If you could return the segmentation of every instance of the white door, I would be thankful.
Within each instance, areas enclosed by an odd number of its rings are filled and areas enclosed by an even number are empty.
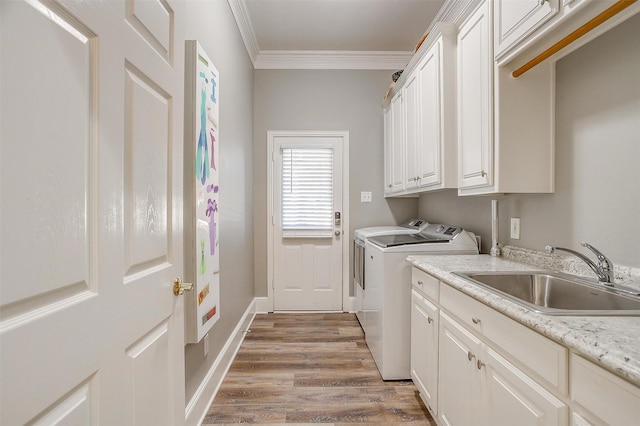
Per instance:
[[[391,184],[390,192],[396,192],[404,189],[404,155],[405,137],[404,104],[403,92],[399,91],[392,99],[390,108],[391,120]]]
[[[441,311],[440,320],[439,349],[439,367],[440,377],[446,377],[446,380],[440,380],[438,384],[438,418],[440,424],[449,426],[486,425],[484,412],[486,396],[483,391],[483,383],[477,369],[481,348],[481,342],[453,319]]]
[[[419,186],[435,185],[442,182],[441,171],[441,155],[440,151],[443,117],[442,104],[442,77],[441,73],[442,65],[442,37],[432,46],[420,64],[417,72],[420,83],[419,103],[420,107],[420,123],[417,128],[420,135],[419,147],[416,151],[417,156],[416,161],[419,165],[417,170],[419,178]]]
[[[439,317],[438,308],[417,292],[412,289],[411,328],[411,376],[419,391],[423,400],[429,407],[434,415],[437,415],[438,364],[438,347]]]
[[[486,1],[461,27],[457,37],[458,97],[458,141],[459,155],[458,180],[459,188],[472,188],[492,185],[493,179],[493,83],[493,56],[491,46],[491,2]]]
[[[177,425],[184,424],[184,390],[183,301],[172,293],[173,280],[182,273],[182,190],[183,68],[182,3],[169,0],[157,1],[12,0],[0,2],[1,215],[0,266],[0,363],[2,406],[0,410],[0,425],[36,424]]]
[[[305,133],[298,132],[289,134],[270,133],[270,144],[273,148],[272,188],[273,200],[273,281],[274,310],[341,310],[343,306],[343,242],[345,237],[342,233],[344,220],[342,208],[343,186],[343,145],[348,137],[346,133]]]

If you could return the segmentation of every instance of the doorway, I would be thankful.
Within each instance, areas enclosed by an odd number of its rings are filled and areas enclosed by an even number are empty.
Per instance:
[[[269,306],[275,311],[342,311],[348,296],[348,266],[349,251],[348,202],[348,131],[268,131],[268,177],[269,221],[268,232],[268,294]]]

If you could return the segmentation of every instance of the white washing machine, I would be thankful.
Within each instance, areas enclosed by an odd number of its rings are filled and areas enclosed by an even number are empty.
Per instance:
[[[359,321],[364,331],[366,322],[366,314],[364,307],[366,281],[365,274],[365,244],[368,238],[376,236],[397,235],[407,235],[419,233],[425,229],[428,225],[427,221],[422,219],[412,219],[402,225],[381,226],[356,229],[354,232],[354,254],[353,267],[354,289],[355,304],[354,308]]]
[[[438,224],[429,224],[421,233],[406,235],[387,235],[370,237],[365,246],[365,254],[366,296],[364,302],[364,311],[366,312],[365,339],[383,379],[388,380],[410,379],[410,322],[411,300],[411,265],[405,260],[408,255],[451,255],[458,254],[462,255],[479,254],[475,235],[458,227]]]

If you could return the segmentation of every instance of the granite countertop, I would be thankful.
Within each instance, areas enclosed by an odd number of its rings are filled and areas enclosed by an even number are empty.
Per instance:
[[[570,316],[553,316],[536,313],[505,298],[458,276],[451,272],[478,271],[508,271],[541,270],[546,269],[537,266],[485,255],[467,255],[445,256],[428,255],[422,256],[412,255],[407,258],[408,262],[468,295],[526,326],[553,340],[634,384],[640,387],[640,317]]]

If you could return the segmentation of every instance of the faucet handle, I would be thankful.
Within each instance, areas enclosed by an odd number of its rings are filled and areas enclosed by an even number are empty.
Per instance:
[[[611,261],[601,252],[597,249],[591,245],[585,242],[581,242],[581,246],[586,248],[592,251],[596,256],[600,262],[606,262],[608,267],[612,267],[613,265]]]
[[[597,249],[589,244],[585,242],[581,242],[581,246],[586,248],[593,252],[596,256],[598,261],[597,265],[601,272],[604,276],[604,280],[600,279],[605,285],[613,286],[613,271],[614,265],[609,258]]]

